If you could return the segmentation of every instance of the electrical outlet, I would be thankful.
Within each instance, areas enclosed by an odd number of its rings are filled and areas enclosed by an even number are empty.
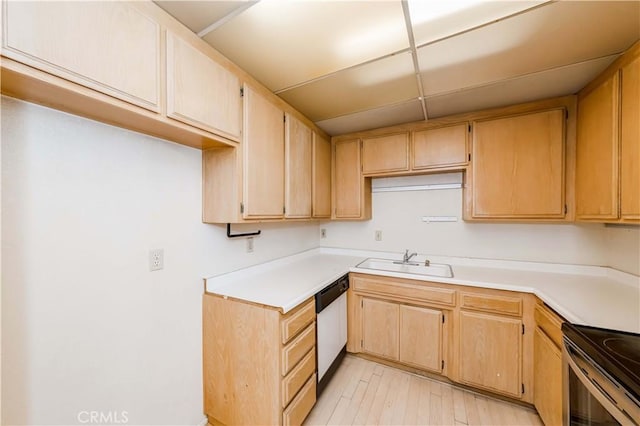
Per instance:
[[[376,230],[375,233],[375,241],[382,241],[382,231],[380,230]]]
[[[254,238],[252,237],[248,237],[246,241],[246,249],[247,253],[252,253],[254,250]]]
[[[325,228],[321,228],[320,230],[320,234],[321,238],[326,238],[327,232],[326,234],[326,230]]]
[[[154,271],[163,269],[164,265],[164,256],[163,249],[154,249],[149,251],[149,270]]]

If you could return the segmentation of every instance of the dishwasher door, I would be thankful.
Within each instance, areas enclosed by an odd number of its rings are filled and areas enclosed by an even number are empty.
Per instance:
[[[323,309],[317,316],[317,346],[318,368],[318,381],[320,381],[336,359],[345,346],[347,341],[347,293],[345,292]]]

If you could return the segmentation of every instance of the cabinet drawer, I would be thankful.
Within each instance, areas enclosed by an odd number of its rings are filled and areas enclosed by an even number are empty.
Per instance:
[[[425,285],[396,282],[392,284],[382,281],[370,279],[354,278],[352,284],[355,291],[394,297],[394,298],[409,299],[413,302],[420,301],[435,303],[450,306],[455,306],[455,297],[456,291],[449,289],[425,286]]]
[[[562,348],[562,334],[561,327],[563,320],[548,309],[541,305],[536,305],[534,315],[536,324],[555,344],[558,348]]]
[[[283,316],[281,326],[282,343],[285,344],[305,327],[315,319],[315,305],[313,297],[303,306]]]
[[[503,314],[521,316],[522,314],[522,299],[519,297],[499,296],[495,295],[488,295],[469,293],[461,293],[461,299],[460,306],[463,308],[496,313]]]
[[[316,398],[316,376],[314,373],[306,383],[300,392],[283,413],[283,425],[287,426],[290,425],[301,425],[315,404]]]
[[[303,357],[315,344],[315,332],[316,328],[314,322],[305,330],[291,342],[282,349],[282,375],[285,376]]]
[[[282,381],[282,407],[285,408],[304,384],[310,376],[314,373],[316,365],[315,360],[315,351],[313,347],[303,359]]]

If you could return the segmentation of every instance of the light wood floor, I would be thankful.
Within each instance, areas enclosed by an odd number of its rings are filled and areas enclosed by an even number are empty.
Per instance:
[[[304,424],[309,425],[372,425],[376,424],[397,425],[530,425],[542,426],[542,422],[534,410],[487,397],[453,386],[353,356],[347,355],[335,375],[322,394]]]

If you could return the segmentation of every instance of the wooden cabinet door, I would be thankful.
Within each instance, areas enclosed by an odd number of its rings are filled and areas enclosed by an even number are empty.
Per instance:
[[[619,106],[619,76],[617,72],[592,91],[578,101],[577,137],[576,158],[576,219],[617,219],[618,215],[618,128]]]
[[[362,298],[362,350],[371,354],[394,360],[399,360],[399,304],[367,298]]]
[[[3,39],[2,55],[41,70],[150,110],[160,112],[160,25],[144,14],[134,2],[35,2],[4,1],[3,28],[5,35]]]
[[[284,213],[284,112],[245,84],[244,93],[244,136],[243,140],[244,166],[243,198],[244,202],[243,214],[244,218],[281,218]]]
[[[462,123],[457,125],[414,131],[412,135],[411,166],[412,170],[417,170],[461,165],[466,165],[468,161],[467,139],[469,123]]]
[[[360,218],[362,214],[362,195],[363,187],[361,173],[361,158],[360,143],[359,139],[355,139],[344,141],[336,142],[334,150],[334,168],[335,172],[334,187],[335,213],[335,218]]]
[[[312,156],[313,160],[312,173],[312,216],[315,218],[329,218],[331,215],[331,142],[316,132],[313,132],[313,147]]]
[[[622,219],[636,221],[640,220],[640,57],[636,59],[622,69],[621,118],[620,180],[620,215]]]
[[[172,118],[207,131],[217,134],[236,141],[240,141],[241,125],[241,104],[240,83],[238,77],[220,65],[189,43],[167,31],[167,115]]]
[[[520,319],[510,318],[494,315],[462,311],[459,315],[459,373],[461,382],[517,398],[521,398],[522,342],[522,323]]]
[[[537,410],[545,425],[562,425],[562,359],[561,352],[551,340],[541,329],[536,327],[534,338],[534,403]]]
[[[477,218],[554,219],[562,219],[565,215],[564,180],[565,172],[564,135],[565,109],[560,109],[545,111],[504,118],[478,121],[473,124],[472,163],[472,217]]]
[[[408,131],[402,133],[366,138],[362,140],[362,170],[363,174],[371,174],[402,171],[408,171],[408,150],[409,146],[408,139]]]
[[[442,311],[412,306],[400,305],[400,321],[399,358],[400,362],[406,363],[417,367],[439,373],[442,373],[442,336],[443,316]]]
[[[287,113],[286,118],[285,141],[285,217],[290,218],[311,218],[312,202],[312,131],[298,119]]]

